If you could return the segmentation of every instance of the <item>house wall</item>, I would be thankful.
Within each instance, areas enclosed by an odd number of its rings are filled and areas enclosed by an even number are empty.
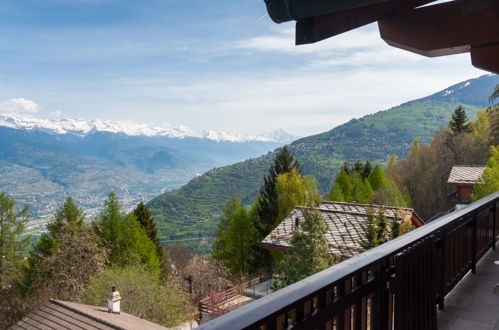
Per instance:
[[[458,186],[457,189],[458,194],[460,197],[469,198],[470,198],[473,192],[473,186]]]

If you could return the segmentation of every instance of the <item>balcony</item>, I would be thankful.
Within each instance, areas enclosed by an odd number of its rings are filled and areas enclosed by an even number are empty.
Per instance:
[[[492,260],[498,260],[499,254],[495,250],[497,222],[496,206],[499,201],[499,191],[464,208],[437,219],[407,234],[345,261],[249,304],[201,326],[200,329],[405,329],[493,329],[499,319],[499,304],[493,304],[496,297],[492,293],[495,283],[499,281],[499,270],[493,268]]]

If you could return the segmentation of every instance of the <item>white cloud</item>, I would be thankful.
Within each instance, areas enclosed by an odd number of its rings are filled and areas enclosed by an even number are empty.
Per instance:
[[[380,38],[379,33],[370,26],[348,32],[320,42],[305,45],[295,46],[294,42],[295,38],[295,32],[293,28],[284,28],[277,30],[271,34],[263,35],[239,41],[233,45],[237,48],[247,49],[257,52],[269,52],[291,54],[310,54],[317,57],[330,56],[361,49],[369,49],[383,47],[384,43]]]
[[[38,104],[30,100],[22,98],[14,98],[0,103],[0,112],[6,113],[27,114],[34,114],[39,112],[41,108]]]
[[[63,113],[62,111],[56,110],[58,111],[53,111],[49,113],[49,117],[53,119],[60,119],[62,117]]]

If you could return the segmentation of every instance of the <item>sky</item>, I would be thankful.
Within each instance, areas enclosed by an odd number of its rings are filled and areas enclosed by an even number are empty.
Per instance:
[[[256,134],[281,129],[293,134],[304,136],[326,131],[351,119],[392,107],[404,102],[431,94],[461,81],[479,76],[487,72],[473,68],[468,54],[434,58],[427,58],[388,46],[380,39],[377,26],[373,24],[312,45],[294,46],[294,23],[274,24],[268,16],[262,0],[4,0],[0,4],[0,112],[18,113],[43,118],[67,118],[129,120],[141,123],[184,125],[198,131],[213,130],[247,134]]]

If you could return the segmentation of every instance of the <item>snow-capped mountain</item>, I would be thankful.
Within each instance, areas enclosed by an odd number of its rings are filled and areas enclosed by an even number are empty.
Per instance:
[[[40,131],[52,134],[71,134],[81,136],[96,132],[105,132],[129,135],[130,136],[142,136],[151,137],[158,136],[179,139],[183,139],[189,137],[207,139],[218,142],[226,141],[238,143],[255,141],[266,142],[274,142],[287,143],[298,137],[291,135],[280,129],[270,133],[261,135],[251,135],[235,134],[224,132],[218,132],[210,130],[199,133],[183,125],[175,125],[167,124],[163,126],[151,124],[144,124],[127,121],[116,121],[96,119],[94,120],[72,119],[67,118],[61,119],[44,119],[27,116],[7,114],[0,114],[0,126],[31,131]]]

